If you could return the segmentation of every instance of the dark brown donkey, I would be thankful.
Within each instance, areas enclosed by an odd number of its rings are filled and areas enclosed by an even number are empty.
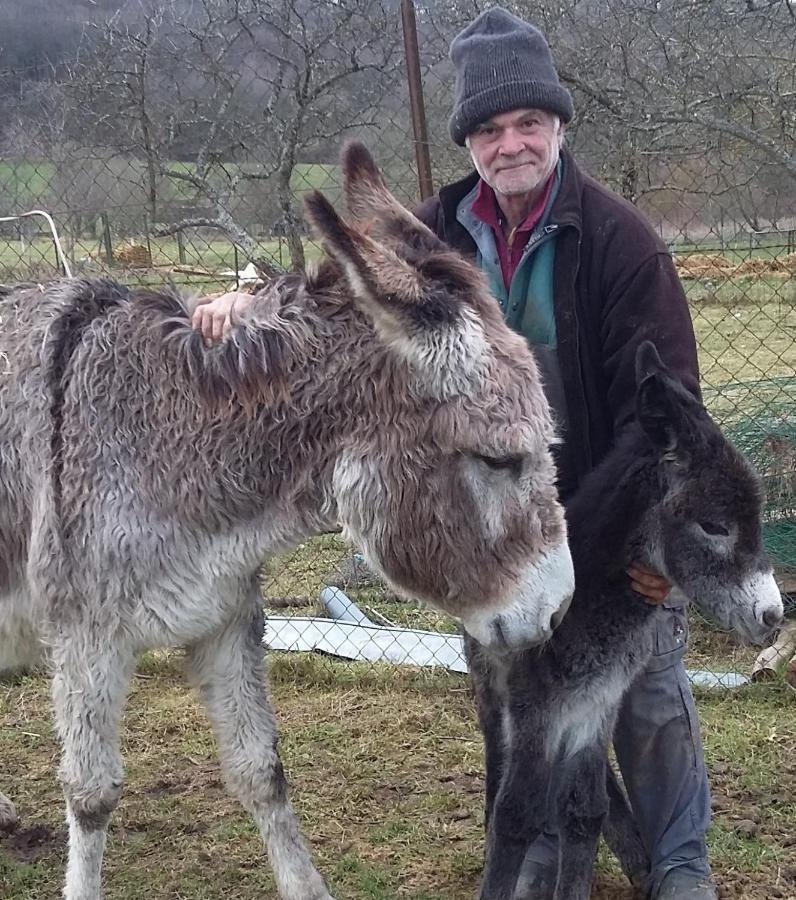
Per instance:
[[[610,805],[605,835],[632,880],[644,877],[647,859],[626,800],[607,765],[608,748],[622,696],[652,654],[653,610],[631,588],[624,569],[634,559],[665,574],[679,591],[720,622],[751,642],[760,643],[782,622],[782,602],[761,539],[762,492],[760,481],[749,465],[725,439],[702,405],[668,374],[651,342],[640,345],[637,357],[637,421],[566,507],[577,585],[570,612],[544,648],[499,656],[465,638],[486,748],[487,786],[487,845],[481,900],[512,900],[526,849],[543,829],[559,833],[559,869],[555,900],[588,900],[598,839]]]

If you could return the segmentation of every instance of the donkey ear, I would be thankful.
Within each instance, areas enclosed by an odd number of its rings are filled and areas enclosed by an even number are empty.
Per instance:
[[[329,253],[341,266],[357,303],[370,319],[380,339],[408,364],[416,375],[418,388],[434,396],[445,397],[469,391],[484,358],[486,343],[482,325],[473,311],[466,306],[449,282],[456,282],[458,269],[468,267],[462,259],[454,258],[444,267],[446,278],[435,272],[431,261],[426,260],[424,270],[412,265],[387,246],[343,222],[326,198],[317,191],[305,198],[307,218]],[[469,286],[474,291],[480,276],[474,271]]]
[[[344,178],[343,192],[347,208],[353,221],[367,224],[369,234],[377,240],[396,239],[415,249],[434,250],[443,249],[445,245],[429,228],[422,223],[393,196],[368,149],[360,141],[349,141],[343,147],[341,154],[341,167]]]
[[[637,349],[635,360],[636,381],[637,387],[636,404],[638,421],[656,447],[665,452],[672,452],[676,448],[677,438],[673,416],[673,410],[667,394],[665,378],[665,369],[655,346],[651,341],[643,341]]]
[[[318,238],[323,244],[328,253],[340,263],[353,290],[363,299],[374,294],[376,289],[369,274],[363,255],[363,237],[344,223],[326,197],[318,191],[311,191],[304,199],[305,213],[309,223]]]
[[[640,385],[644,378],[655,373],[668,373],[668,369],[664,365],[654,343],[649,340],[645,340],[637,347],[635,360],[636,384]]]
[[[384,316],[398,316],[402,306],[419,305],[422,299],[422,288],[417,270],[388,249],[343,221],[323,194],[314,190],[305,199],[305,209],[310,225],[329,253],[341,266],[356,298],[380,325]]]
[[[636,397],[637,419],[655,446],[664,453],[683,453],[686,447],[692,443],[698,431],[698,417],[703,408],[696,400],[669,371],[662,361],[654,344],[648,340],[639,345],[636,355],[637,392]]]
[[[340,163],[344,181],[344,195],[349,212],[354,219],[364,220],[373,216],[375,206],[391,205],[392,196],[389,191],[383,177],[370,153],[363,143],[351,140],[345,143],[341,151]]]
[[[637,387],[636,404],[638,421],[656,448],[665,453],[673,453],[678,447],[678,416],[666,376],[659,373],[652,373],[642,378]]]

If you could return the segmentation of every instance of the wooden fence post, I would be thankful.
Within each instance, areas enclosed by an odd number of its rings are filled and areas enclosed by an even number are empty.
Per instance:
[[[106,260],[108,266],[112,266],[114,263],[113,251],[108,213],[103,211],[101,214],[102,230],[102,238],[104,245]]]

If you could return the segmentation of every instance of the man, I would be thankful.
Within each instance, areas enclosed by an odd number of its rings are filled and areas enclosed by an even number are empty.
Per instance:
[[[686,300],[668,252],[640,211],[584,174],[563,144],[564,127],[574,114],[570,93],[560,83],[545,37],[535,28],[497,6],[480,15],[452,41],[451,54],[456,72],[454,109],[448,125],[452,139],[469,150],[476,171],[422,204],[415,214],[441,238],[476,261],[488,277],[508,323],[525,336],[534,349],[564,441],[557,449],[560,493],[565,498],[605,455],[634,413],[636,346],[652,338],[666,363],[696,393],[698,389],[696,346]],[[655,655],[624,701],[615,733],[616,756],[653,866],[647,889],[651,900],[717,900],[704,841],[710,817],[710,798],[696,711],[683,663],[688,630],[683,607],[667,601],[670,586],[660,575],[635,565],[628,574],[641,599],[658,605]],[[555,836],[544,835],[532,845],[524,864],[516,900],[553,900],[557,854]],[[246,295],[230,294],[197,308],[193,321],[209,341],[218,339],[229,329],[231,309],[249,302]]]

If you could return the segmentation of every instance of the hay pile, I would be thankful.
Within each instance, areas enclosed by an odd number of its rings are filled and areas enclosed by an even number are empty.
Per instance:
[[[788,278],[796,273],[796,252],[784,256],[767,258],[755,257],[737,262],[719,254],[694,253],[686,256],[675,257],[675,263],[681,279],[728,279],[740,277],[754,277],[771,276]]]
[[[142,267],[150,267],[152,264],[151,254],[147,246],[142,244],[131,241],[127,241],[116,246],[113,251],[114,259],[123,265],[131,268]]]

